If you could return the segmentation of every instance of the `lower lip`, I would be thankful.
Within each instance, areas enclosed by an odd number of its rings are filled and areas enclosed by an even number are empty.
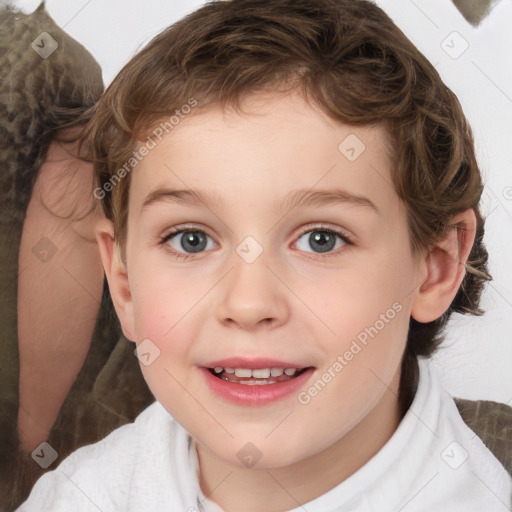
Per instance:
[[[315,368],[309,368],[297,377],[280,383],[261,385],[251,385],[234,383],[226,381],[214,376],[207,368],[198,368],[203,374],[208,386],[214,393],[222,398],[240,405],[266,405],[284,398],[297,391],[309,379]]]

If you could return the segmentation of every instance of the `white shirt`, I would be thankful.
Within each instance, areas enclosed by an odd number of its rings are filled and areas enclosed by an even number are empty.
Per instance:
[[[293,512],[504,512],[512,509],[512,479],[502,465],[463,421],[453,400],[443,388],[433,366],[424,358],[419,358],[420,378],[413,403],[391,438],[372,459],[343,482],[319,497],[293,510]],[[80,512],[219,512],[221,508],[205,498],[198,484],[198,461],[194,442],[187,433],[169,414],[160,403],[155,402],[140,414],[133,423],[120,427],[97,443],[80,448],[69,456],[54,470],[43,475],[35,485],[27,501],[19,508],[17,512],[67,512],[71,509]]]

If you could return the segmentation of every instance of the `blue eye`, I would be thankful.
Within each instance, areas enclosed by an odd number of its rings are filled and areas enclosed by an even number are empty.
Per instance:
[[[214,247],[214,242],[207,234],[199,230],[182,230],[180,231],[172,232],[163,239],[161,243],[168,243],[172,248],[178,252],[192,253],[196,253],[211,249]]]
[[[296,242],[298,249],[308,252],[325,253],[332,251],[332,250],[341,248],[343,245],[350,244],[350,240],[345,236],[333,230],[321,229],[313,229],[302,234]],[[308,250],[311,247],[313,251]]]
[[[160,245],[167,245],[177,258],[182,259],[187,259],[195,254],[210,250],[216,247],[216,244],[210,236],[200,229],[182,228],[184,229],[177,229],[160,239]],[[315,229],[310,229],[302,232],[295,244],[299,250],[316,254],[325,254],[341,248],[346,245],[352,245],[352,239],[347,235],[330,228],[320,226]]]

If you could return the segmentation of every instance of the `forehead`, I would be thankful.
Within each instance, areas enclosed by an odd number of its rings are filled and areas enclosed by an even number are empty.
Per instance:
[[[153,136],[154,146],[134,169],[130,193],[130,208],[138,214],[150,196],[163,188],[198,191],[200,198],[213,201],[217,207],[226,208],[234,204],[247,206],[262,202],[283,204],[293,200],[293,192],[298,190],[323,191],[333,189],[345,191],[349,195],[368,198],[372,202],[383,207],[397,200],[391,178],[388,134],[383,126],[352,126],[335,121],[316,107],[307,103],[297,94],[286,95],[258,94],[247,98],[242,105],[243,112],[217,106],[183,115],[180,120],[159,139]]]

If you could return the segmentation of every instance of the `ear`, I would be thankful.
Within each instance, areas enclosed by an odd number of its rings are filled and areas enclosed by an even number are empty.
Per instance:
[[[471,251],[474,242],[476,231],[476,217],[472,208],[454,216],[451,223],[452,227],[444,239],[439,242],[426,256],[422,266],[426,267],[427,275],[416,293],[411,312],[411,316],[418,322],[425,323],[433,321],[440,317],[449,307],[458,291],[466,272],[465,265]]]
[[[102,261],[114,306],[122,327],[124,334],[128,340],[136,341],[134,325],[133,304],[128,279],[126,267],[121,258],[119,248],[114,238],[114,228],[113,223],[109,220],[104,218],[97,222],[95,229],[95,234],[99,247]]]

